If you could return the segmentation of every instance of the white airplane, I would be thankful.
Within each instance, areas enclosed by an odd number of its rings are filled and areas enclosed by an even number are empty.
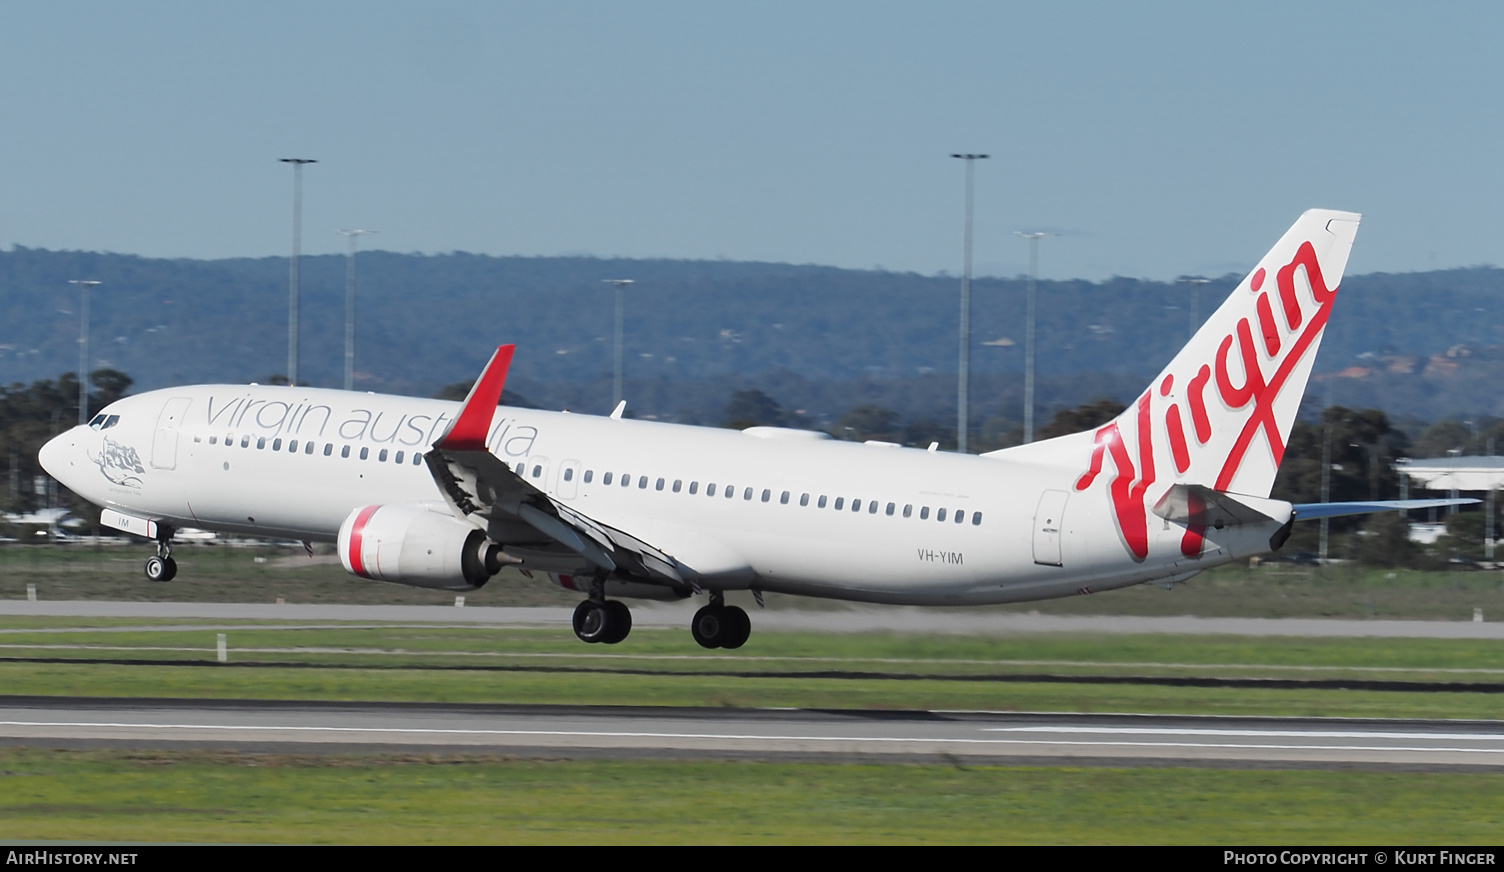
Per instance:
[[[208,385],[154,391],[123,399],[43,446],[39,460],[65,486],[104,508],[102,524],[158,541],[145,574],[162,582],[175,576],[171,539],[179,528],[336,543],[346,570],[366,578],[458,592],[478,588],[506,564],[550,574],[558,584],[586,595],[574,614],[574,630],[586,642],[619,643],[631,629],[631,612],[616,597],[677,599],[708,592],[709,603],[692,619],[692,634],[705,647],[739,648],[751,632],[746,611],[724,603],[725,591],[747,590],[895,604],[956,605],[1015,602],[1091,593],[1149,581],[1187,579],[1202,570],[1280,548],[1295,518],[1450,504],[1445,500],[1299,506],[1268,498],[1360,220],[1358,214],[1315,210],[1304,214],[1133,404],[1113,422],[1091,431],[975,456],[833,440],[824,433],[768,427],[734,431],[645,422],[607,417],[497,407],[514,347],[499,347],[463,404],[300,387]]]

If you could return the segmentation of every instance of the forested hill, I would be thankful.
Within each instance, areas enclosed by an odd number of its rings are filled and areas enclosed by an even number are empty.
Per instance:
[[[629,379],[662,395],[678,384],[799,382],[810,391],[843,389],[811,386],[909,384],[939,407],[946,403],[943,375],[955,373],[958,281],[955,277],[766,263],[400,254],[376,251],[359,254],[358,388],[422,394],[474,376],[495,344],[516,341],[515,383],[586,406],[606,405],[612,361],[613,290],[604,279],[634,279],[627,291],[626,352]],[[197,261],[16,248],[0,255],[0,383],[29,382],[77,369],[78,294],[69,279],[99,280],[92,298],[93,368],[110,367],[130,373],[138,391],[188,381],[263,381],[286,370],[288,267],[286,258]],[[1395,275],[1350,276],[1345,282],[1317,366],[1338,403],[1380,406],[1397,415],[1504,414],[1504,406],[1485,386],[1504,364],[1504,269],[1478,268]],[[1120,393],[1152,376],[1186,339],[1191,319],[1189,286],[1121,278],[1102,282],[1042,281],[1039,300],[1039,369],[1057,405]],[[302,259],[302,381],[334,387],[342,381],[346,258],[320,255]],[[974,370],[983,375],[1021,371],[1025,285],[1022,279],[974,281]],[[1226,275],[1201,289],[1200,314],[1209,314],[1241,277]],[[979,381],[979,391],[1013,382],[1001,378]]]

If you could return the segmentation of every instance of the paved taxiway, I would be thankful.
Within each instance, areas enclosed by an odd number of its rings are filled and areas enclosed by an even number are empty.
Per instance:
[[[1052,632],[1110,634],[1158,633],[1267,636],[1504,639],[1504,621],[1425,621],[1041,615],[1028,613],[880,606],[857,606],[806,610],[762,609],[752,613],[753,631],[800,630],[827,632],[900,632],[998,634]],[[0,600],[0,616],[25,616],[432,623],[508,626],[570,627],[573,609],[561,608],[192,603]],[[685,628],[703,600],[695,599],[683,604],[632,604],[633,626]]]
[[[1410,769],[1504,768],[1504,721],[1415,721],[935,712],[892,712],[395,704],[360,704],[229,701],[60,699],[0,697],[0,742],[33,746],[221,747],[279,752],[412,750],[518,754],[545,757],[724,757],[770,759],[963,761],[970,763],[1039,763],[1224,766],[1399,767]]]

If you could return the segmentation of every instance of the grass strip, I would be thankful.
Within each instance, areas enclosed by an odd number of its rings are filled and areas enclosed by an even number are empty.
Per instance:
[[[1402,692],[1314,687],[1216,687],[1084,682],[988,682],[934,678],[915,680],[763,677],[651,673],[442,671],[405,669],[227,668],[167,665],[150,667],[110,664],[0,662],[0,686],[12,695],[369,701],[591,705],[638,705],[1089,712],[1121,712],[1280,716],[1497,719],[1503,706],[1499,694],[1460,692]]]
[[[793,764],[740,761],[568,761],[444,755],[280,755],[192,751],[82,751],[0,748],[0,815],[9,839],[328,844],[1003,844],[1113,844],[1490,845],[1504,828],[1504,774],[1039,767],[957,767],[903,764]]]

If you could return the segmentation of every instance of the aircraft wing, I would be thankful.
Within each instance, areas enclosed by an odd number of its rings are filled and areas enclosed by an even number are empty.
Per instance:
[[[680,586],[686,585],[680,564],[671,556],[631,534],[595,520],[549,496],[488,450],[486,442],[515,346],[500,346],[475,384],[451,427],[423,457],[445,500],[456,516],[482,529],[509,554],[549,571],[580,571],[569,564],[606,573],[620,573],[642,580]]]

